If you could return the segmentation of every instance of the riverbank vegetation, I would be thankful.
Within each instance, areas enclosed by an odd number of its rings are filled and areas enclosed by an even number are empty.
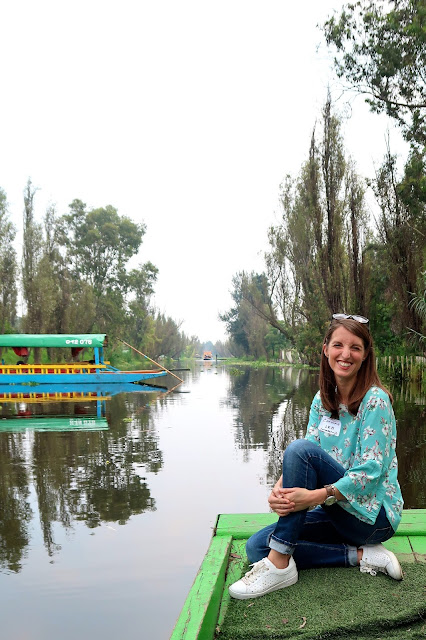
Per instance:
[[[426,61],[426,16],[423,3],[418,0],[383,2],[362,1],[344,7],[341,14],[328,20],[323,28],[327,43],[336,53],[335,64],[337,75],[354,91],[365,94],[372,111],[386,113],[400,128],[410,150],[401,169],[390,145],[374,176],[360,176],[354,160],[345,147],[343,121],[328,94],[323,108],[320,122],[314,125],[305,161],[296,174],[285,176],[280,191],[281,221],[269,229],[269,246],[264,255],[266,268],[263,273],[241,271],[234,276],[232,283],[233,307],[221,316],[231,338],[233,353],[238,357],[273,360],[291,354],[288,362],[294,362],[294,351],[302,364],[318,365],[318,346],[334,312],[359,313],[369,318],[378,354],[382,356],[424,356],[426,327],[426,154],[426,88],[424,76]],[[409,360],[401,367],[401,360],[395,360],[392,370],[403,376],[419,367],[418,361]],[[373,202],[373,213],[366,196]]]
[[[77,198],[70,204],[68,213],[58,216],[54,206],[49,206],[41,223],[36,220],[34,211],[36,191],[29,179],[24,190],[23,250],[20,263],[15,250],[16,229],[10,218],[6,193],[0,188],[0,333],[80,333],[105,332],[110,336],[108,356],[111,360],[123,357],[123,345],[113,338],[121,337],[154,359],[164,356],[174,359],[184,355],[193,356],[203,348],[197,337],[185,335],[176,321],[152,307],[151,298],[159,270],[149,261],[129,270],[128,261],[138,254],[146,229],[144,224],[137,224],[122,215],[112,206],[90,209]],[[23,301],[24,314],[18,315],[18,299]]]

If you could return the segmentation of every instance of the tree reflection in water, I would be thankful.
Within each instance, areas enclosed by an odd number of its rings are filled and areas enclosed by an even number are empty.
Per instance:
[[[247,451],[254,448],[262,448],[269,452],[266,477],[267,484],[274,484],[281,474],[282,453],[288,444],[295,439],[303,437],[305,432],[312,398],[317,390],[318,373],[304,369],[267,367],[256,369],[246,367],[241,369],[239,373],[231,377],[230,388],[227,403],[236,410],[234,423],[236,444]]]
[[[29,528],[33,513],[29,502],[30,486],[29,470],[26,464],[26,437],[22,434],[0,434],[0,567],[5,567],[14,572],[18,572],[21,568],[21,562],[30,541]]]
[[[256,369],[242,366],[231,378],[228,396],[225,402],[235,410],[234,428],[236,445],[245,451],[247,460],[251,449],[261,448],[268,452],[265,484],[272,486],[281,475],[282,455],[287,445],[295,439],[304,437],[309,417],[309,410],[312,400],[318,389],[318,371],[291,368],[271,368],[267,367]],[[388,385],[394,396],[394,409],[397,421],[398,437],[397,449],[399,466],[399,479],[402,489],[406,508],[422,508],[426,501],[426,489],[424,483],[426,471],[426,435],[425,431],[426,399],[419,384],[391,382]]]
[[[0,432],[0,567],[19,573],[30,543],[30,525],[36,510],[39,515],[44,544],[49,556],[53,556],[60,548],[54,541],[54,525],[58,523],[70,531],[78,520],[88,527],[95,528],[106,522],[126,523],[132,515],[155,510],[155,503],[144,477],[147,472],[157,473],[163,466],[163,454],[158,448],[158,439],[150,420],[150,395],[143,393],[117,395],[108,402],[108,431],[90,431],[40,432],[27,430],[20,433]],[[93,415],[94,407],[89,403],[56,403],[48,405],[31,404],[25,413],[33,416],[48,415],[54,416]],[[22,406],[3,405],[2,418],[10,417],[15,413],[23,413]]]

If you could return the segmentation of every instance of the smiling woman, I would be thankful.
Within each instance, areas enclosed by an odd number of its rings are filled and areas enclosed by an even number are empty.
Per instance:
[[[402,572],[396,555],[380,544],[393,536],[401,519],[403,501],[397,477],[396,426],[390,393],[383,387],[376,371],[373,345],[366,317],[335,314],[324,339],[320,372],[320,390],[313,400],[305,439],[294,440],[284,452],[282,475],[274,487],[269,498],[269,506],[279,517],[278,521],[253,535],[247,542],[247,556],[254,565],[248,573],[229,588],[230,596],[239,599],[254,598],[294,584],[298,579],[298,569],[331,566],[359,566],[361,572],[376,575],[378,570],[397,580],[402,580]]]
[[[383,385],[377,373],[372,337],[368,327],[368,320],[362,316],[344,316],[344,314],[335,314],[324,339],[323,352],[321,360],[320,377],[320,386],[324,407],[333,414],[337,414],[341,402],[347,405],[350,412],[356,415],[360,402],[368,390],[374,385],[384,390],[392,400],[390,393]]]
[[[335,377],[339,393],[343,403],[348,404],[349,394],[353,385],[354,380],[365,358],[365,350],[363,340],[342,326],[336,329],[333,333],[332,338],[329,342],[324,344],[324,353],[328,360],[329,365],[333,372]]]

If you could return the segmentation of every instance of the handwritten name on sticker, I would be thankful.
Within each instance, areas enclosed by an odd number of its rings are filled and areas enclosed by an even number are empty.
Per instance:
[[[318,429],[327,435],[339,436],[341,428],[341,424],[340,420],[331,418],[326,416],[324,416],[319,424]]]

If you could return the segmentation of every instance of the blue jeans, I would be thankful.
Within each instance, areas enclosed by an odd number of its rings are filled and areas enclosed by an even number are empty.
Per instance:
[[[318,506],[313,509],[294,512],[279,518],[277,523],[266,527],[249,538],[246,547],[248,559],[252,563],[266,557],[272,549],[284,554],[292,554],[299,569],[326,566],[357,566],[357,548],[366,544],[377,544],[391,538],[394,531],[386,516],[383,506],[374,524],[365,523],[336,504],[329,506]],[[316,489],[335,482],[344,475],[345,469],[318,445],[303,439],[292,442],[284,452],[283,463],[283,486]]]

